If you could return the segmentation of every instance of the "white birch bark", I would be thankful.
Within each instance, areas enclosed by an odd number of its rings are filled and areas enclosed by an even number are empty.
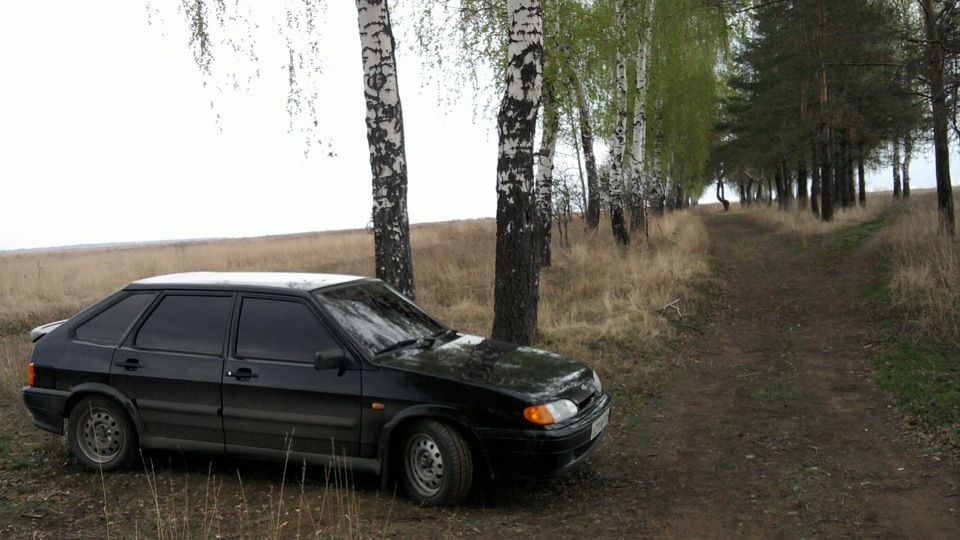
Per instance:
[[[655,11],[655,0],[648,0],[645,22],[640,33],[636,59],[636,78],[635,111],[633,122],[634,144],[631,159],[630,190],[631,230],[638,230],[645,229],[646,219],[645,214],[647,183],[645,176],[645,154],[647,122],[646,117],[646,110],[650,40],[652,32],[652,27]]]
[[[376,275],[411,298],[415,295],[409,237],[409,222],[407,210],[407,170],[401,105],[398,86],[393,37],[387,0],[356,0],[363,66],[367,135],[372,175],[373,206],[372,211],[375,245]]]
[[[551,251],[553,208],[553,180],[554,160],[559,124],[559,118],[556,104],[555,89],[555,81],[544,80],[542,87],[543,127],[540,148],[536,158],[536,200],[538,236],[537,240],[541,267],[547,267],[552,264]],[[559,14],[555,19],[552,31],[552,43],[555,44],[560,31]],[[547,63],[556,60],[550,60],[544,51],[544,66],[545,72]]]
[[[663,151],[663,132],[662,125],[663,121],[662,108],[662,97],[659,97],[655,106],[653,152],[652,166],[648,184],[648,188],[651,194],[651,206],[654,214],[659,215],[663,213],[666,194],[666,187],[664,179],[662,159]]]
[[[609,187],[611,222],[614,236],[620,244],[625,245],[629,243],[629,236],[624,219],[623,190],[623,177],[626,125],[626,95],[627,91],[626,72],[626,65],[622,47],[622,39],[625,27],[624,0],[616,0],[616,12],[618,44],[617,49],[616,80],[617,94],[616,92],[617,114],[611,152],[611,166]]]
[[[542,13],[540,0],[507,0],[509,38],[505,93],[498,116],[499,150],[497,170],[497,238],[495,272],[493,338],[525,345],[532,343],[536,332],[538,302],[539,268],[536,252],[536,219],[534,203],[533,151],[537,117],[542,93],[543,54]]]

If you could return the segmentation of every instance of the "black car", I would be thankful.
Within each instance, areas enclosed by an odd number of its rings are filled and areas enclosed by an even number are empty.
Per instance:
[[[286,273],[218,273],[196,272],[155,277],[137,281],[69,319],[38,327],[30,334],[35,343],[24,400],[36,426],[61,435],[65,418],[70,451],[88,468],[107,471],[129,466],[140,448],[181,450],[322,464],[343,458],[352,469],[384,475],[396,471],[410,498],[422,504],[454,504],[466,496],[477,473],[496,478],[559,475],[585,458],[596,446],[609,419],[611,403],[595,372],[581,363],[549,352],[461,334],[447,327],[381,281],[350,276]]]

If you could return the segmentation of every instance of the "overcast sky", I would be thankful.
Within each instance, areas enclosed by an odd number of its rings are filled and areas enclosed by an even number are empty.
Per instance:
[[[0,199],[0,250],[93,243],[269,234],[364,227],[371,217],[371,184],[365,130],[357,14],[353,2],[328,2],[322,27],[322,102],[318,111],[321,138],[332,146],[304,157],[304,137],[290,133],[286,109],[285,48],[280,41],[277,57],[261,50],[261,79],[247,92],[220,95],[211,110],[212,92],[206,90],[176,16],[150,25],[144,3],[131,0],[0,2],[0,178],[4,187]],[[474,118],[468,94],[461,107],[439,107],[436,89],[421,86],[417,58],[404,54],[398,61],[406,130],[411,221],[420,222],[491,216],[495,214],[496,131],[492,119]],[[260,22],[262,29],[278,28],[283,12]]]
[[[0,2],[0,250],[98,243],[246,236],[365,227],[371,214],[370,173],[365,132],[359,42],[354,2],[328,1],[320,29],[322,58],[320,136],[331,148],[316,149],[305,159],[303,136],[288,133],[284,43],[260,49],[260,78],[245,91],[219,94],[207,89],[187,45],[181,20],[169,14],[148,24],[146,4],[135,0]],[[436,88],[424,86],[416,56],[401,53],[398,68],[407,144],[410,218],[416,222],[495,216],[496,128],[492,118],[475,118],[469,91],[459,96],[460,106],[440,106]],[[932,187],[932,167],[922,158],[915,158],[914,186]],[[260,30],[271,36],[285,16],[281,13],[261,15]],[[871,182],[873,189],[889,189],[889,171],[880,171]],[[167,5],[166,0],[153,0],[154,7]],[[960,175],[960,169],[954,161],[953,176]]]

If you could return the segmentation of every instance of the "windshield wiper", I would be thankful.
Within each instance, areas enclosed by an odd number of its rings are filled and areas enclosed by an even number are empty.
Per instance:
[[[429,336],[419,337],[401,340],[376,352],[375,355],[378,355],[406,348],[428,348],[432,347],[437,339],[457,335],[458,331],[454,329],[442,329]]]
[[[376,352],[375,355],[378,355],[406,348],[427,348],[432,347],[436,337],[432,336],[421,337],[405,339],[388,346]]]
[[[452,337],[458,335],[458,331],[455,329],[451,329],[443,329],[439,331],[434,333],[431,337],[435,339],[445,337]]]

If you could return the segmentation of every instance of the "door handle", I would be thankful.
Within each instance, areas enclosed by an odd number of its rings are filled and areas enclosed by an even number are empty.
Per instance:
[[[138,359],[131,358],[124,361],[115,363],[115,366],[121,367],[128,371],[135,371],[145,366],[140,365],[140,364]]]
[[[250,379],[258,377],[258,374],[252,372],[251,368],[239,368],[235,371],[228,371],[226,375],[229,377],[233,377],[240,381],[250,380]]]

